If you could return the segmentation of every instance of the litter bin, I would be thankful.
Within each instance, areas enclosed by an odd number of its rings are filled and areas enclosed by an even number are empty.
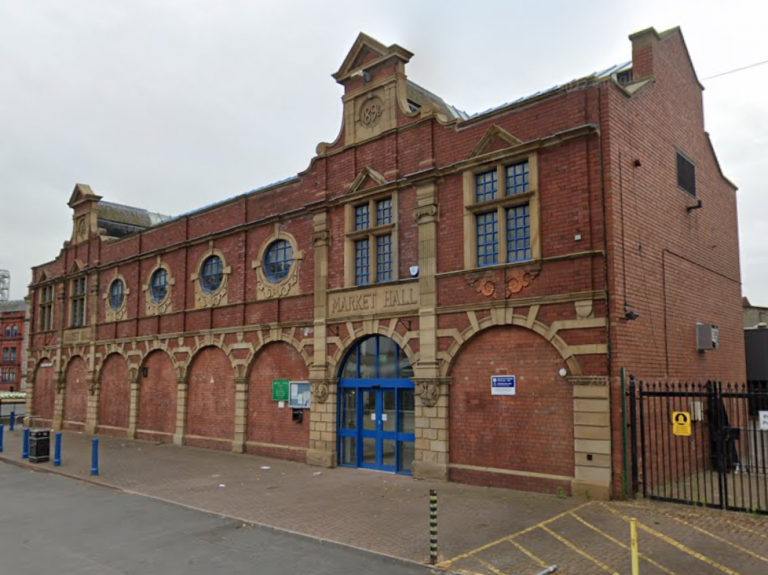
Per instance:
[[[29,436],[29,461],[32,463],[41,463],[49,461],[50,455],[50,430],[44,429],[31,429]]]

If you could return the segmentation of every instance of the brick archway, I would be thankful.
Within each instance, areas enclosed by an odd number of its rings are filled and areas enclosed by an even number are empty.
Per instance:
[[[184,440],[185,444],[229,450],[234,437],[235,401],[234,371],[229,358],[223,350],[214,346],[208,346],[200,349],[192,359],[188,372],[188,390]]]
[[[33,393],[33,415],[36,420],[41,419],[45,421],[52,421],[54,416],[56,393],[56,389],[55,370],[50,359],[44,358],[37,363],[35,370]]]
[[[164,349],[156,349],[151,351],[144,357],[139,374],[146,368],[146,376],[141,375],[139,379],[139,392],[137,422],[137,439],[171,442],[176,429],[177,399],[177,369],[171,357]]]
[[[118,353],[112,353],[106,358],[101,369],[98,424],[100,433],[104,433],[124,435],[124,431],[128,429],[130,406],[130,389],[128,364],[123,356]]]
[[[78,355],[71,357],[67,365],[65,379],[63,419],[63,426],[65,429],[78,430],[82,430],[86,421],[87,415],[88,393],[88,380],[87,367],[84,359]]]

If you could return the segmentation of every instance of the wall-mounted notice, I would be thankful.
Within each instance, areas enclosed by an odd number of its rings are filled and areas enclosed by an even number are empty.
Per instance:
[[[508,375],[504,376],[491,376],[491,387],[492,395],[511,396],[516,395],[516,377],[513,375]]]

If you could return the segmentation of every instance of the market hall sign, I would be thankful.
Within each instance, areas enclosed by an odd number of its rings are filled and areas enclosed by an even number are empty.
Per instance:
[[[347,317],[358,315],[366,315],[417,310],[419,306],[419,287],[417,282],[410,284],[395,286],[379,286],[340,293],[329,294],[329,318]]]

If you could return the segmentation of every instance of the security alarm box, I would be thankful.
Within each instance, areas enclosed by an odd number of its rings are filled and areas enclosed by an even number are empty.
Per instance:
[[[718,326],[710,324],[696,323],[697,347],[698,351],[704,351],[716,349],[719,347],[719,330]]]

